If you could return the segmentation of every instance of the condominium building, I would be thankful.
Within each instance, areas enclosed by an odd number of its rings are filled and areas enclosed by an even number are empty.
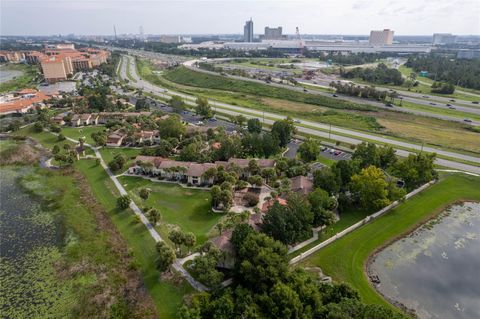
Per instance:
[[[66,56],[55,55],[53,56],[47,57],[41,60],[41,66],[44,77],[47,82],[52,83],[59,81],[64,80],[73,73],[73,67],[72,62],[70,57]]]
[[[369,43],[369,44],[374,46],[391,45],[393,42],[394,31],[389,29],[385,29],[380,31],[373,30],[370,32]]]
[[[253,42],[254,38],[253,26],[253,22],[251,18],[249,19],[251,20],[246,21],[244,28],[244,42]]]
[[[268,27],[265,27],[264,35],[260,35],[260,39],[263,40],[284,40],[287,38],[286,35],[282,35],[282,27],[272,28]]]

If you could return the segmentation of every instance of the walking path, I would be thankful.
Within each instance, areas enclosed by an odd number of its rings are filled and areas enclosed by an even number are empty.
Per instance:
[[[96,156],[100,161],[101,165],[108,175],[121,195],[128,195],[122,184],[118,181],[117,177],[113,174],[103,159],[100,152],[98,148],[86,143],[84,145],[91,148],[94,152]],[[183,268],[182,263],[183,265],[182,259],[177,259],[173,264],[173,268],[182,275],[189,284],[195,289],[199,291],[207,291],[209,290],[206,286],[201,283],[197,281]],[[133,200],[130,203],[130,207],[134,213],[138,216],[149,232],[153,239],[157,242],[164,241],[156,230]],[[67,139],[75,143],[78,143],[78,141],[74,139],[67,137]]]

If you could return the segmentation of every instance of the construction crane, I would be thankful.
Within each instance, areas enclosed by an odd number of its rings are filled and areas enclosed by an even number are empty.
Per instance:
[[[297,39],[299,42],[300,53],[303,57],[304,51],[304,43],[301,37],[298,26],[296,28],[296,35]]]

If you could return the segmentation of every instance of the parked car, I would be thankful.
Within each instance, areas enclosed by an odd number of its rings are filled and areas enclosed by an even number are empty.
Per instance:
[[[205,125],[204,124],[204,122],[202,121],[198,121],[196,124],[196,125],[201,126]]]
[[[334,154],[336,150],[335,149],[331,149],[329,153],[332,154]]]
[[[341,151],[337,150],[334,152],[335,157],[336,156],[340,155],[343,153]]]
[[[207,121],[211,122],[215,122],[218,120],[215,118],[211,118]]]
[[[189,112],[185,110],[185,111],[182,112],[182,114],[189,114]]]

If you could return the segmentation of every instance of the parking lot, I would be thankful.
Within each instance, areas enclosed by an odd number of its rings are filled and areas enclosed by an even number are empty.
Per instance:
[[[338,161],[341,160],[350,160],[352,155],[349,153],[339,150],[332,148],[326,147],[322,147],[322,151],[320,152],[320,156],[330,159]]]

